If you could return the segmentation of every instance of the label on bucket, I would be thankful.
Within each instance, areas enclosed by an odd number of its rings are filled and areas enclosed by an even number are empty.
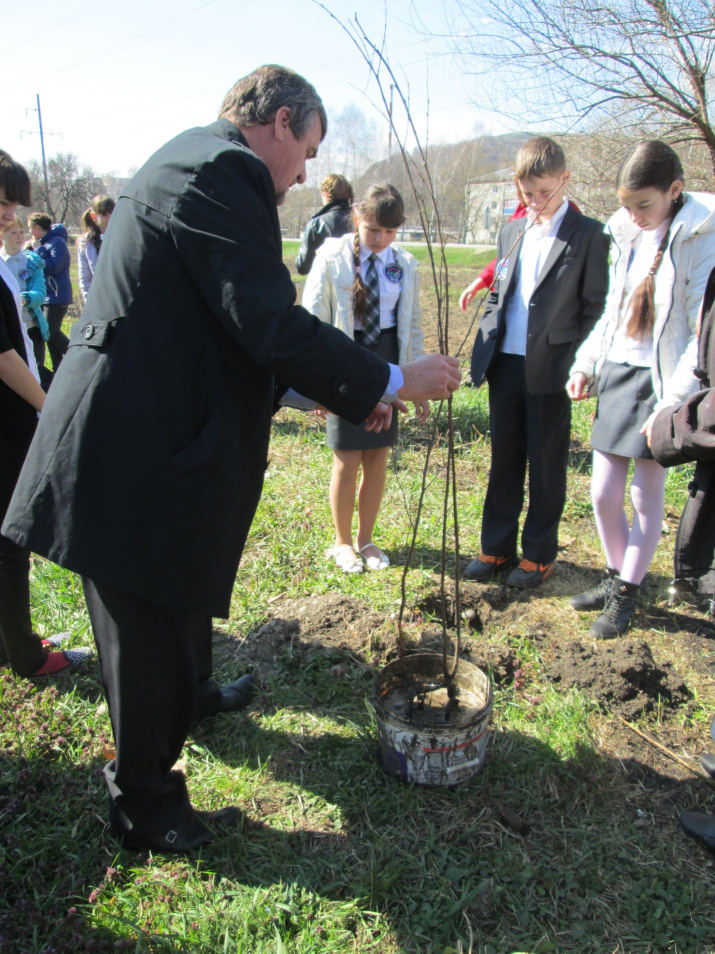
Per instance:
[[[409,732],[385,724],[378,717],[378,727],[383,763],[386,770],[392,774],[400,776],[406,781],[431,786],[453,786],[469,779],[481,770],[485,757],[488,738],[488,712],[483,719],[465,729],[464,733],[445,739],[422,732]]]

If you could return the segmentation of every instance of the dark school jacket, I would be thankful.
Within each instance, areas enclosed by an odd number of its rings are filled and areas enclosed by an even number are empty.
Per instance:
[[[186,131],[162,147],[132,179],[117,203],[82,318],[72,327],[69,349],[54,380],[2,532],[65,567],[153,602],[188,611],[226,617],[238,563],[261,492],[266,463],[276,378],[356,424],[364,420],[383,394],[389,378],[389,366],[295,304],[296,292],[282,254],[274,184],[266,166],[249,148],[237,128],[227,120]]]
[[[328,237],[340,237],[352,231],[353,227],[352,207],[348,199],[333,201],[322,208],[312,216],[306,227],[299,251],[295,261],[295,267],[299,274],[307,275],[312,267],[316,251]]]
[[[540,395],[556,393],[565,387],[576,350],[591,330],[603,311],[608,287],[608,250],[610,241],[601,223],[579,213],[570,202],[530,299],[525,364],[526,387],[530,394]],[[516,286],[515,278],[520,242],[528,220],[521,217],[504,225],[498,234],[496,280],[478,329],[472,355],[471,376],[475,386],[481,385],[501,345],[506,329],[506,306]]]
[[[698,346],[699,360],[696,372],[704,388],[682,403],[662,410],[656,417],[652,427],[651,444],[654,457],[665,467],[697,460],[695,472],[688,488],[689,496],[680,519],[674,554],[674,576],[676,584],[711,596],[715,590],[715,434],[715,344],[715,268],[710,274],[703,302],[702,321]]]

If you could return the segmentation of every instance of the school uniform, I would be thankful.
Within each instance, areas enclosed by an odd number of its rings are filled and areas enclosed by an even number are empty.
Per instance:
[[[524,559],[544,565],[555,561],[558,542],[558,527],[566,496],[566,471],[570,432],[570,402],[565,389],[575,350],[592,329],[603,309],[607,290],[609,241],[600,222],[584,216],[565,200],[548,223],[534,224],[533,214],[506,224],[498,235],[496,281],[478,331],[472,355],[471,376],[476,387],[488,380],[490,404],[491,469],[483,513],[481,541],[484,555],[508,558],[516,557],[519,517],[522,509],[527,461],[529,466],[529,502],[521,540]]]

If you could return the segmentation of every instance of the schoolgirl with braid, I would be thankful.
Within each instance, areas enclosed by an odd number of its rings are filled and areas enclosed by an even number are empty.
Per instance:
[[[424,355],[419,299],[418,262],[411,254],[393,244],[400,226],[404,223],[404,203],[398,191],[389,184],[371,186],[354,208],[355,233],[327,239],[319,249],[304,288],[302,303],[305,308],[393,364],[405,364]],[[390,558],[373,542],[373,533],[385,487],[389,449],[397,440],[397,413],[393,417],[391,427],[376,434],[328,413],[327,418],[327,443],[335,455],[329,493],[336,538],[331,553],[337,567],[346,574],[387,568]],[[415,405],[418,422],[423,423],[429,415],[429,402]],[[356,493],[358,522],[355,541],[352,530]],[[357,476],[362,469],[362,478],[357,492]]]
[[[593,459],[591,492],[595,518],[606,561],[606,573],[598,587],[573,597],[570,604],[578,611],[602,609],[589,630],[596,638],[612,638],[624,632],[634,616],[637,592],[658,546],[662,528],[666,471],[653,457],[645,437],[651,419],[664,408],[679,403],[700,387],[694,372],[697,362],[696,321],[710,271],[715,265],[715,195],[684,192],[684,173],[678,154],[667,144],[656,140],[641,142],[628,155],[618,173],[616,187],[621,207],[605,226],[612,237],[609,293],[603,316],[577,353],[566,390],[574,401],[596,391],[598,402],[591,440]],[[630,461],[635,463],[630,489],[633,519],[630,526],[624,504]]]

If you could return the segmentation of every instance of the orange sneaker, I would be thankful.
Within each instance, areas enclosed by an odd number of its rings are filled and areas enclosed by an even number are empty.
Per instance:
[[[547,579],[553,574],[555,563],[536,563],[523,558],[518,566],[514,569],[506,580],[507,584],[520,588],[528,588],[537,586]]]
[[[505,557],[488,555],[482,552],[477,558],[470,562],[464,570],[462,575],[464,579],[479,582],[485,582],[491,579],[495,576],[513,567],[516,561],[515,556],[509,556]]]

